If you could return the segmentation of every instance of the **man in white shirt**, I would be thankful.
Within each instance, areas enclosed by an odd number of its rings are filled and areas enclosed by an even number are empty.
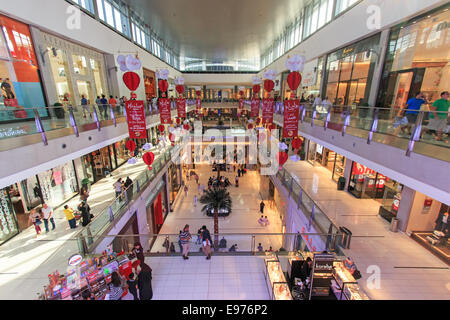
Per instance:
[[[43,218],[46,231],[47,234],[49,231],[48,223],[49,219],[52,224],[52,230],[55,230],[55,224],[53,216],[53,208],[49,207],[46,203],[44,203],[42,209]]]
[[[122,182],[121,180],[123,179],[119,179],[118,181],[113,184],[113,186],[115,190],[115,196],[116,198],[120,196],[122,193]],[[119,201],[121,201],[121,198],[119,198]]]

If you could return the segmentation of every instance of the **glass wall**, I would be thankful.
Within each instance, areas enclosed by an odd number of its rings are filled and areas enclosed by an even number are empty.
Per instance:
[[[346,10],[361,0],[336,0],[336,4],[335,15],[338,15]]]
[[[325,93],[322,98],[326,97],[335,105],[364,105],[368,103],[372,78],[377,58],[374,52],[378,52],[380,34],[375,36],[334,52],[328,56],[327,61],[325,83]]]
[[[34,119],[34,112],[30,109],[25,110],[24,108],[37,108],[41,117],[46,117],[48,116],[42,88],[39,76],[37,61],[28,26],[10,18],[0,15],[0,85],[1,89],[0,104],[0,123],[26,119],[30,118]]]
[[[391,32],[387,56],[383,74],[382,86],[379,97],[379,103],[385,107],[398,108],[404,107],[407,101],[420,91],[424,92],[427,102],[431,104],[440,97],[440,93],[450,89],[450,49],[450,34],[448,26],[450,19],[450,4],[442,8],[394,28]]]
[[[0,192],[0,245],[11,238],[19,233],[19,231],[12,206],[8,196],[7,189],[2,189]]]

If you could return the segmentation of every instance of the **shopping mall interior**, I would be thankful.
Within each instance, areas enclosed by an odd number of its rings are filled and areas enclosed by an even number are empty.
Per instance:
[[[250,300],[450,300],[450,249],[448,220],[450,201],[450,4],[443,0],[228,0],[154,1],[134,0],[17,0],[0,3],[0,300]]]

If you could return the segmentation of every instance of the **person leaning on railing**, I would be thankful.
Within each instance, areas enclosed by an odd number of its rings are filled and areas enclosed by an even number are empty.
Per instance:
[[[446,131],[448,125],[447,125],[449,117],[450,106],[450,102],[448,101],[449,97],[449,91],[445,91],[441,93],[441,98],[435,101],[431,107],[431,111],[429,115],[430,120],[427,128],[428,129],[437,133],[436,138],[438,141],[442,140],[442,136],[444,131]]]
[[[411,134],[411,127],[416,123],[419,112],[422,106],[422,105],[426,103],[426,99],[424,94],[422,93],[424,92],[418,92],[415,96],[415,97],[410,99],[407,103],[404,108],[401,109],[399,113],[399,118],[404,113],[409,123],[402,127],[401,128],[401,129],[403,133],[406,127],[408,130],[408,134]]]

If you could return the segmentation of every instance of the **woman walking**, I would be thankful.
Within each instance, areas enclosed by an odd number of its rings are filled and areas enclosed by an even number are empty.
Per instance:
[[[184,261],[189,259],[188,257],[190,246],[190,241],[192,238],[192,237],[189,231],[189,225],[186,225],[183,230],[183,231],[179,236],[180,240],[183,250],[182,252]]]
[[[152,279],[152,270],[147,264],[143,263],[140,266],[140,271],[138,277],[138,284],[140,300],[151,300],[153,296],[152,285],[151,281]]]

